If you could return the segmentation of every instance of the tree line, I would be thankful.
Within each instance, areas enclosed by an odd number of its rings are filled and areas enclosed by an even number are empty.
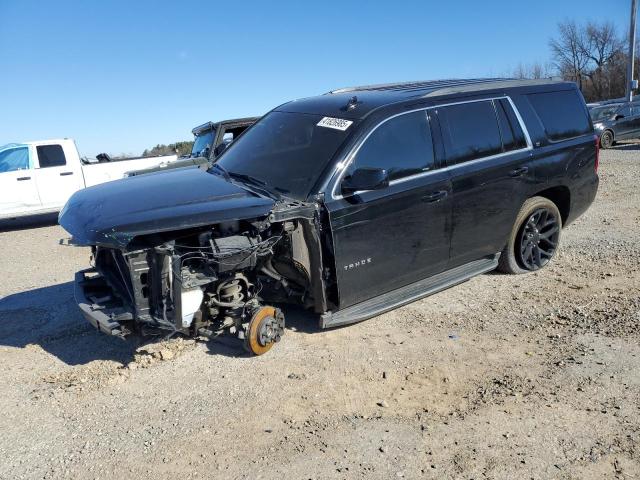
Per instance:
[[[582,92],[587,102],[625,97],[628,38],[619,34],[611,21],[578,23],[569,19],[558,24],[558,33],[548,41],[552,60],[546,63],[521,64],[512,71],[515,78],[544,78],[554,76],[559,76],[566,80],[575,82]],[[635,71],[638,72],[639,62],[635,59]]]
[[[149,149],[145,149],[142,154],[143,157],[160,156],[167,155],[171,155],[175,154],[179,156],[189,154],[191,153],[194,141],[180,141],[167,145],[159,144]]]

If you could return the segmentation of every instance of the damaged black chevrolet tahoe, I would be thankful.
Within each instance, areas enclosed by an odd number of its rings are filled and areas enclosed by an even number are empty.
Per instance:
[[[209,171],[193,169],[132,177],[76,192],[59,216],[60,223],[72,236],[72,243],[92,247],[93,268],[77,273],[76,298],[85,317],[101,331],[118,336],[136,332],[214,337],[226,333],[238,337],[252,354],[264,354],[283,336],[285,323],[282,311],[274,305],[300,304],[316,313],[322,329],[360,321],[449,287],[496,268],[514,274],[543,268],[558,250],[561,231],[587,209],[597,193],[598,147],[584,100],[572,82],[497,80],[423,82],[347,88],[281,105],[267,114],[235,141]]]

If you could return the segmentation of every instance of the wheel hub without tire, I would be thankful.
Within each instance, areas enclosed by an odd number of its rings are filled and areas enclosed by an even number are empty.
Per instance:
[[[254,355],[262,355],[271,349],[274,344],[279,341],[284,334],[285,328],[284,316],[279,309],[269,306],[264,306],[257,310],[253,315],[246,332],[245,337],[245,348]]]

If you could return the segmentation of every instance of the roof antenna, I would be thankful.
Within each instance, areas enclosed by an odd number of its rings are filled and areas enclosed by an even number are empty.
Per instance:
[[[351,110],[357,107],[358,103],[360,103],[358,100],[357,96],[353,95],[349,100],[346,106],[346,111]]]

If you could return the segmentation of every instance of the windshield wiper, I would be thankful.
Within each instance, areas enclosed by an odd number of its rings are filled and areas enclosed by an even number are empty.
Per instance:
[[[225,171],[230,178],[237,179],[254,186],[259,188],[269,196],[272,197],[280,198],[280,194],[279,194],[269,187],[267,183],[257,178],[247,174],[242,174],[233,172],[229,172]],[[215,163],[214,166],[218,166]]]
[[[257,178],[247,174],[243,174],[232,172],[228,172],[228,175],[232,177],[232,178],[236,178],[245,181],[259,186],[266,187],[267,185],[263,180],[257,179]]]

